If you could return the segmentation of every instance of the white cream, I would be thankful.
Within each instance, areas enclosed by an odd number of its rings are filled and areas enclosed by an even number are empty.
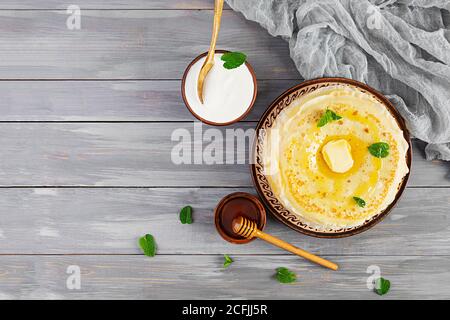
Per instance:
[[[208,121],[221,124],[230,122],[242,116],[250,107],[253,99],[255,88],[252,75],[246,64],[234,69],[225,69],[221,60],[222,53],[215,53],[215,63],[207,76],[204,86],[203,96],[205,104],[201,104],[197,94],[197,81],[200,70],[205,60],[205,57],[199,59],[196,63],[192,65],[185,79],[185,97],[193,113]]]

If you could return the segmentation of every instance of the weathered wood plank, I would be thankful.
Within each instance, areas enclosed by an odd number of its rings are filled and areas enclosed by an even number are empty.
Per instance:
[[[340,264],[341,270],[334,272],[290,256],[235,256],[235,262],[227,269],[222,268],[223,256],[157,256],[152,258],[138,256],[0,256],[0,298],[9,299],[212,299],[405,299],[450,299],[450,274],[448,268],[450,261],[449,256],[430,257],[412,256],[384,257],[376,256],[358,257],[326,256]],[[367,278],[372,275],[366,271],[369,266],[379,266],[382,275],[391,281],[391,290],[386,296],[380,297],[367,287]],[[281,266],[288,267],[297,273],[298,281],[293,284],[279,284],[273,277],[276,268]],[[81,271],[81,290],[68,290],[66,283],[68,277],[67,268],[72,265],[79,266]]]
[[[246,150],[237,150],[234,136],[220,131],[224,137],[217,136],[217,144],[228,146],[234,145],[236,149],[223,149],[222,163],[225,162],[225,155],[230,156],[231,150],[235,150],[236,159],[240,160],[242,164],[204,164],[173,164],[171,155],[174,148],[180,141],[179,133],[189,134],[191,153],[185,152],[193,163],[198,154],[202,158],[202,150],[211,143],[206,140],[202,141],[202,135],[195,132],[194,123],[0,123],[0,144],[2,148],[0,155],[0,186],[77,186],[81,185],[90,186],[252,186],[248,165]],[[414,156],[414,163],[409,186],[450,186],[448,175],[449,162],[426,162],[417,147]],[[250,131],[256,123],[240,123],[226,129],[239,128]],[[210,126],[200,126],[204,133]],[[171,141],[173,133],[175,141]]]
[[[181,98],[181,80],[167,81],[161,81],[0,81],[0,121],[191,121],[195,119],[185,106]],[[257,101],[252,111],[245,120],[256,121],[276,97],[290,87],[301,82],[297,80],[262,80],[258,82],[259,87]]]
[[[67,15],[65,11],[54,11],[2,10],[0,14],[0,49],[2,56],[0,63],[0,79],[180,79],[188,63],[198,54],[208,49],[212,19],[212,11],[192,10],[92,10],[82,12],[80,30],[69,30],[66,25]],[[296,79],[301,78],[289,57],[288,45],[284,40],[272,37],[255,23],[246,21],[244,17],[232,11],[224,11],[218,47],[231,50],[240,50],[247,53],[259,79]]]
[[[284,252],[261,241],[255,241],[248,245],[233,245],[226,242],[216,233],[213,218],[213,209],[221,198],[234,191],[255,192],[250,188],[184,188],[180,189],[166,188],[149,189],[143,188],[124,189],[120,188],[45,188],[13,189],[1,189],[0,196],[0,254],[138,254],[137,238],[146,233],[154,234],[161,254],[220,254],[224,253],[267,254],[279,254]],[[353,237],[333,240],[312,238],[299,234],[270,218],[266,231],[304,248],[322,254],[355,255],[444,255],[450,252],[450,227],[448,212],[450,205],[449,189],[420,189],[408,189],[398,205],[387,219],[369,231]],[[190,225],[181,225],[178,215],[180,208],[188,204],[194,207],[194,223]]]
[[[0,9],[29,9],[66,9],[67,7],[76,3],[81,9],[213,9],[214,5],[214,0],[125,0],[110,0],[106,1],[102,0],[79,0],[75,1],[57,0],[23,0],[19,1],[15,0],[3,0],[0,4]]]

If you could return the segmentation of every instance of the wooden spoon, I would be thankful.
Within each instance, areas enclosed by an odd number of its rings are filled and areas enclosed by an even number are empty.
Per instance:
[[[241,216],[234,219],[232,223],[232,227],[234,232],[239,235],[245,238],[251,238],[256,237],[264,240],[276,246],[286,250],[304,258],[318,264],[333,270],[338,270],[338,265],[308,252],[294,246],[280,239],[265,233],[257,229],[256,223],[245,218]]]
[[[214,19],[212,35],[209,52],[201,69],[198,77],[197,86],[197,91],[200,102],[203,104],[203,90],[204,84],[206,77],[214,64],[215,49],[220,27],[222,12],[223,10],[224,0],[215,0]]]

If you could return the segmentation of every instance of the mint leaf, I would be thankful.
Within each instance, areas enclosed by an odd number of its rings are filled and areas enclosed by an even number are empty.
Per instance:
[[[332,110],[326,109],[325,113],[322,116],[319,120],[317,124],[317,127],[322,127],[326,125],[328,123],[337,120],[341,119],[342,117],[338,115],[334,112]]]
[[[155,256],[156,252],[156,244],[154,238],[151,234],[146,234],[146,235],[140,238],[139,240],[139,244],[142,250],[145,255],[151,257]]]
[[[384,158],[388,156],[389,154],[389,150],[390,148],[388,144],[384,142],[380,142],[372,144],[368,148],[369,152],[374,156],[378,158]]]
[[[224,262],[223,267],[226,268],[231,265],[234,261],[233,259],[226,254],[224,254]]]
[[[182,208],[180,212],[180,220],[182,224],[192,224],[193,221],[192,216],[192,207],[190,206],[186,206]]]
[[[375,292],[379,295],[383,295],[387,293],[390,289],[390,281],[381,277],[377,279],[375,283]]]
[[[296,281],[296,274],[288,269],[284,267],[280,267],[276,269],[276,279],[281,283],[291,283]]]
[[[227,52],[222,55],[221,60],[224,61],[224,65],[223,63],[224,68],[229,69],[233,69],[238,67],[245,63],[247,57],[244,53],[240,52]]]
[[[363,208],[363,206],[364,208],[366,204],[365,200],[364,200],[361,198],[354,196],[353,198],[358,206]]]

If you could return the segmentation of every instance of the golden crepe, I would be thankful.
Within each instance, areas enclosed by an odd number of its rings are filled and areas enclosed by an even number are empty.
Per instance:
[[[361,225],[367,220],[383,211],[394,200],[403,179],[408,172],[406,156],[409,145],[404,138],[403,133],[395,119],[383,104],[370,95],[355,88],[342,85],[335,85],[317,90],[294,101],[280,113],[265,136],[263,156],[264,171],[270,186],[275,195],[286,208],[298,216],[309,225],[320,230],[337,230]]]

